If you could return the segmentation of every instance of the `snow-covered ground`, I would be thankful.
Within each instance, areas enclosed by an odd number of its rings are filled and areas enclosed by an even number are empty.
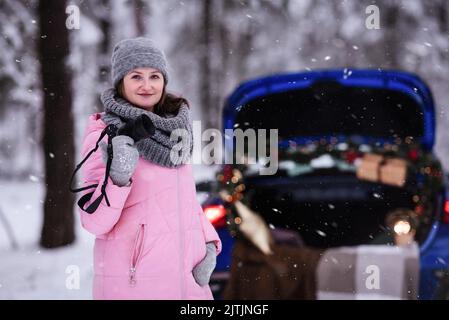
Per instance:
[[[76,230],[77,241],[72,245],[64,248],[50,250],[40,248],[38,244],[41,230],[43,201],[45,197],[45,191],[43,183],[33,178],[28,181],[22,182],[0,181],[0,209],[11,227],[18,244],[18,249],[13,249],[6,233],[4,222],[0,219],[0,299],[92,299],[91,290],[93,271],[93,265],[92,252],[94,237],[81,228],[75,208]],[[196,181],[212,178],[215,169],[211,167],[202,167],[198,165],[193,166]],[[79,281],[75,278],[79,275]]]
[[[0,195],[1,209],[12,229],[18,244],[18,249],[13,249],[10,240],[6,235],[4,223],[0,224],[0,299],[91,299],[92,263],[92,249],[94,238],[80,227],[77,214],[76,232],[77,239],[74,244],[66,248],[51,250],[40,248],[38,244],[42,223],[42,216],[43,200],[45,196],[45,190],[41,182],[31,181],[23,182],[0,181]],[[71,290],[66,286],[66,280],[71,276],[76,275],[74,270],[79,270],[79,288],[75,285]]]

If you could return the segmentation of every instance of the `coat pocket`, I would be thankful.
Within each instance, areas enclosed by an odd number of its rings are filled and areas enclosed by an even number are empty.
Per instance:
[[[131,286],[135,286],[136,282],[136,278],[137,268],[142,255],[145,239],[146,226],[144,223],[140,223],[137,231],[132,253],[131,257],[129,275],[129,282]]]
[[[196,266],[205,258],[206,254],[206,245],[204,237],[201,230],[190,230],[190,234],[189,247],[188,251],[190,256],[190,270],[192,270]]]

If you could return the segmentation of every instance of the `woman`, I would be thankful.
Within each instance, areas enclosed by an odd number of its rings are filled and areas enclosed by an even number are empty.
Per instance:
[[[105,127],[110,124],[115,124],[119,127],[143,114],[148,115],[155,127],[155,134],[136,143],[129,136],[117,135],[112,139],[113,157],[105,191],[107,198],[103,198],[93,215],[79,209],[82,226],[96,236],[94,252],[94,270],[93,299],[213,299],[208,283],[216,262],[216,256],[221,250],[221,242],[215,230],[204,214],[196,198],[196,191],[191,165],[186,163],[191,155],[193,144],[190,113],[187,101],[165,92],[168,79],[167,64],[163,52],[154,46],[151,40],[144,38],[136,38],[120,41],[113,50],[111,71],[114,88],[104,91],[100,96],[106,112],[90,115],[83,141],[82,154],[86,155],[95,145]],[[102,141],[102,152],[94,152],[83,166],[84,183],[89,184],[93,182],[99,184],[85,208],[101,195],[107,159],[106,136]],[[179,129],[186,134],[180,142],[170,140],[170,133]],[[177,156],[179,152],[170,152],[180,146],[185,155]]]

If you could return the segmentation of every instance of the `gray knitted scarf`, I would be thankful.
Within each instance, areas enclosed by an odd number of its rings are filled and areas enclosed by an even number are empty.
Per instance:
[[[101,118],[107,125],[114,124],[120,128],[127,120],[134,119],[143,114],[147,115],[152,121],[156,129],[155,133],[152,137],[140,140],[136,145],[140,155],[145,159],[158,165],[171,168],[180,166],[186,163],[191,156],[193,149],[193,142],[192,125],[189,106],[182,105],[177,115],[164,117],[159,116],[152,112],[137,107],[119,96],[113,87],[104,91],[101,95],[101,100],[103,104],[105,112]],[[177,132],[182,134],[176,134],[177,142],[170,139],[172,132],[178,129],[185,129]]]

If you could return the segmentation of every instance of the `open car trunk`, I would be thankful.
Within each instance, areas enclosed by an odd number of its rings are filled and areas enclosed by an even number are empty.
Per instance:
[[[290,75],[283,77],[273,77],[244,85],[232,95],[225,110],[224,128],[259,129],[279,129],[279,147],[286,148],[292,145],[306,145],[327,137],[343,143],[351,139],[359,143],[373,146],[408,139],[419,143],[423,151],[431,151],[434,141],[434,119],[432,99],[425,85],[418,79],[400,72],[360,71],[347,76],[347,71]],[[394,208],[407,208],[414,209],[413,194],[409,189],[373,182],[359,180],[354,172],[342,171],[336,168],[321,169],[291,177],[281,169],[273,176],[249,176],[244,180],[251,196],[251,207],[262,215],[271,228],[285,228],[297,231],[307,245],[322,248],[387,242],[388,232],[385,225],[386,214]],[[430,221],[417,230],[417,242],[424,241],[430,226]],[[278,158],[279,163],[286,159]]]
[[[251,207],[262,215],[271,228],[283,228],[297,231],[307,246],[324,248],[348,245],[356,245],[372,243],[387,243],[390,239],[389,232],[384,225],[386,214],[394,208],[414,208],[411,194],[402,188],[359,180],[352,174],[338,174],[338,172],[322,171],[309,175],[292,178],[279,176],[275,178],[268,178],[261,176],[246,179],[248,188],[252,190],[251,199]]]

